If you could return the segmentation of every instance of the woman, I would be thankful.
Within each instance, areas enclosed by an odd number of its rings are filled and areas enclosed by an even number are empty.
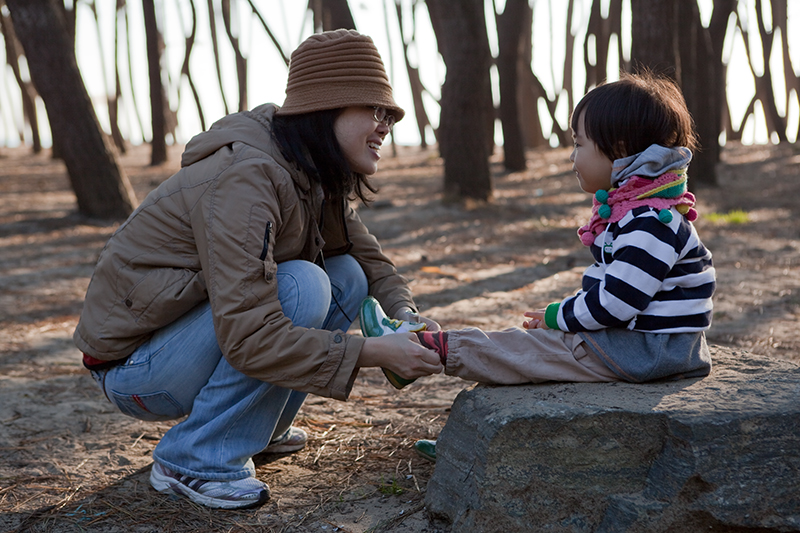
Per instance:
[[[159,491],[178,493],[208,507],[245,508],[260,506],[269,498],[269,486],[256,478],[252,456],[262,451],[291,452],[305,446],[306,432],[290,426],[307,393],[346,400],[360,367],[381,367],[411,379],[443,370],[437,356],[401,334],[372,340],[346,334],[363,298],[371,294],[397,319],[418,319],[409,287],[347,201],[374,191],[366,178],[377,171],[381,145],[393,126],[405,113],[394,101],[381,58],[371,39],[352,31],[340,30],[311,36],[292,54],[284,106],[265,104],[253,110],[227,116],[188,142],[180,170],[154,190],[112,237],[99,257],[74,337],[88,367],[110,401],[124,413],[146,421],[187,417],[168,431],[154,451],[151,484]],[[431,330],[439,329],[435,322],[422,318]]]

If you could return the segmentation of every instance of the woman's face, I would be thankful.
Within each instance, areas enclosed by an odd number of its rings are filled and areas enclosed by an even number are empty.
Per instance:
[[[390,129],[385,123],[376,121],[373,116],[374,111],[372,107],[357,106],[344,108],[335,120],[334,125],[334,133],[345,156],[353,171],[367,175],[373,175],[377,170],[381,147],[385,136],[389,133]]]
[[[611,186],[611,178],[613,161],[601,152],[593,141],[585,135],[584,112],[581,112],[576,123],[578,129],[573,132],[574,147],[570,157],[575,172],[581,188],[586,192],[592,194],[601,189],[608,190]]]

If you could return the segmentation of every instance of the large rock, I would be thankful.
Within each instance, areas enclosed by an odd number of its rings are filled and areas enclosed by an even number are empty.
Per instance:
[[[500,387],[478,386],[460,393],[438,442],[436,469],[427,489],[426,504],[433,517],[451,524],[454,532],[536,531],[559,532],[771,532],[800,531],[800,365],[712,346],[714,369],[708,378],[646,384],[548,384]]]

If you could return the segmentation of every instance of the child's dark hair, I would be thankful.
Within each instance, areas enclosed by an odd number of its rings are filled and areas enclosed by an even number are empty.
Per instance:
[[[274,116],[272,124],[273,134],[283,155],[287,160],[296,163],[314,181],[320,183],[327,196],[333,198],[359,199],[366,204],[370,199],[367,191],[374,194],[378,190],[371,185],[366,175],[352,171],[335,135],[334,123],[342,109],[331,109],[295,115],[282,115]]]
[[[693,151],[699,147],[693,121],[680,89],[671,79],[658,76],[648,71],[636,74],[624,73],[619,81],[601,84],[586,94],[575,107],[571,119],[571,128],[576,131],[581,113],[584,113],[584,134],[595,143],[598,149],[612,161],[641,152],[653,144],[671,147],[684,146]]]

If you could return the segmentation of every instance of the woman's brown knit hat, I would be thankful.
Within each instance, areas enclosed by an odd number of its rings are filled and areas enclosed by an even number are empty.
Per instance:
[[[398,121],[402,119],[405,113],[394,101],[390,84],[380,55],[371,38],[351,30],[341,29],[311,35],[291,55],[285,101],[275,115],[293,115],[316,111],[356,106],[374,106],[388,108]]]

